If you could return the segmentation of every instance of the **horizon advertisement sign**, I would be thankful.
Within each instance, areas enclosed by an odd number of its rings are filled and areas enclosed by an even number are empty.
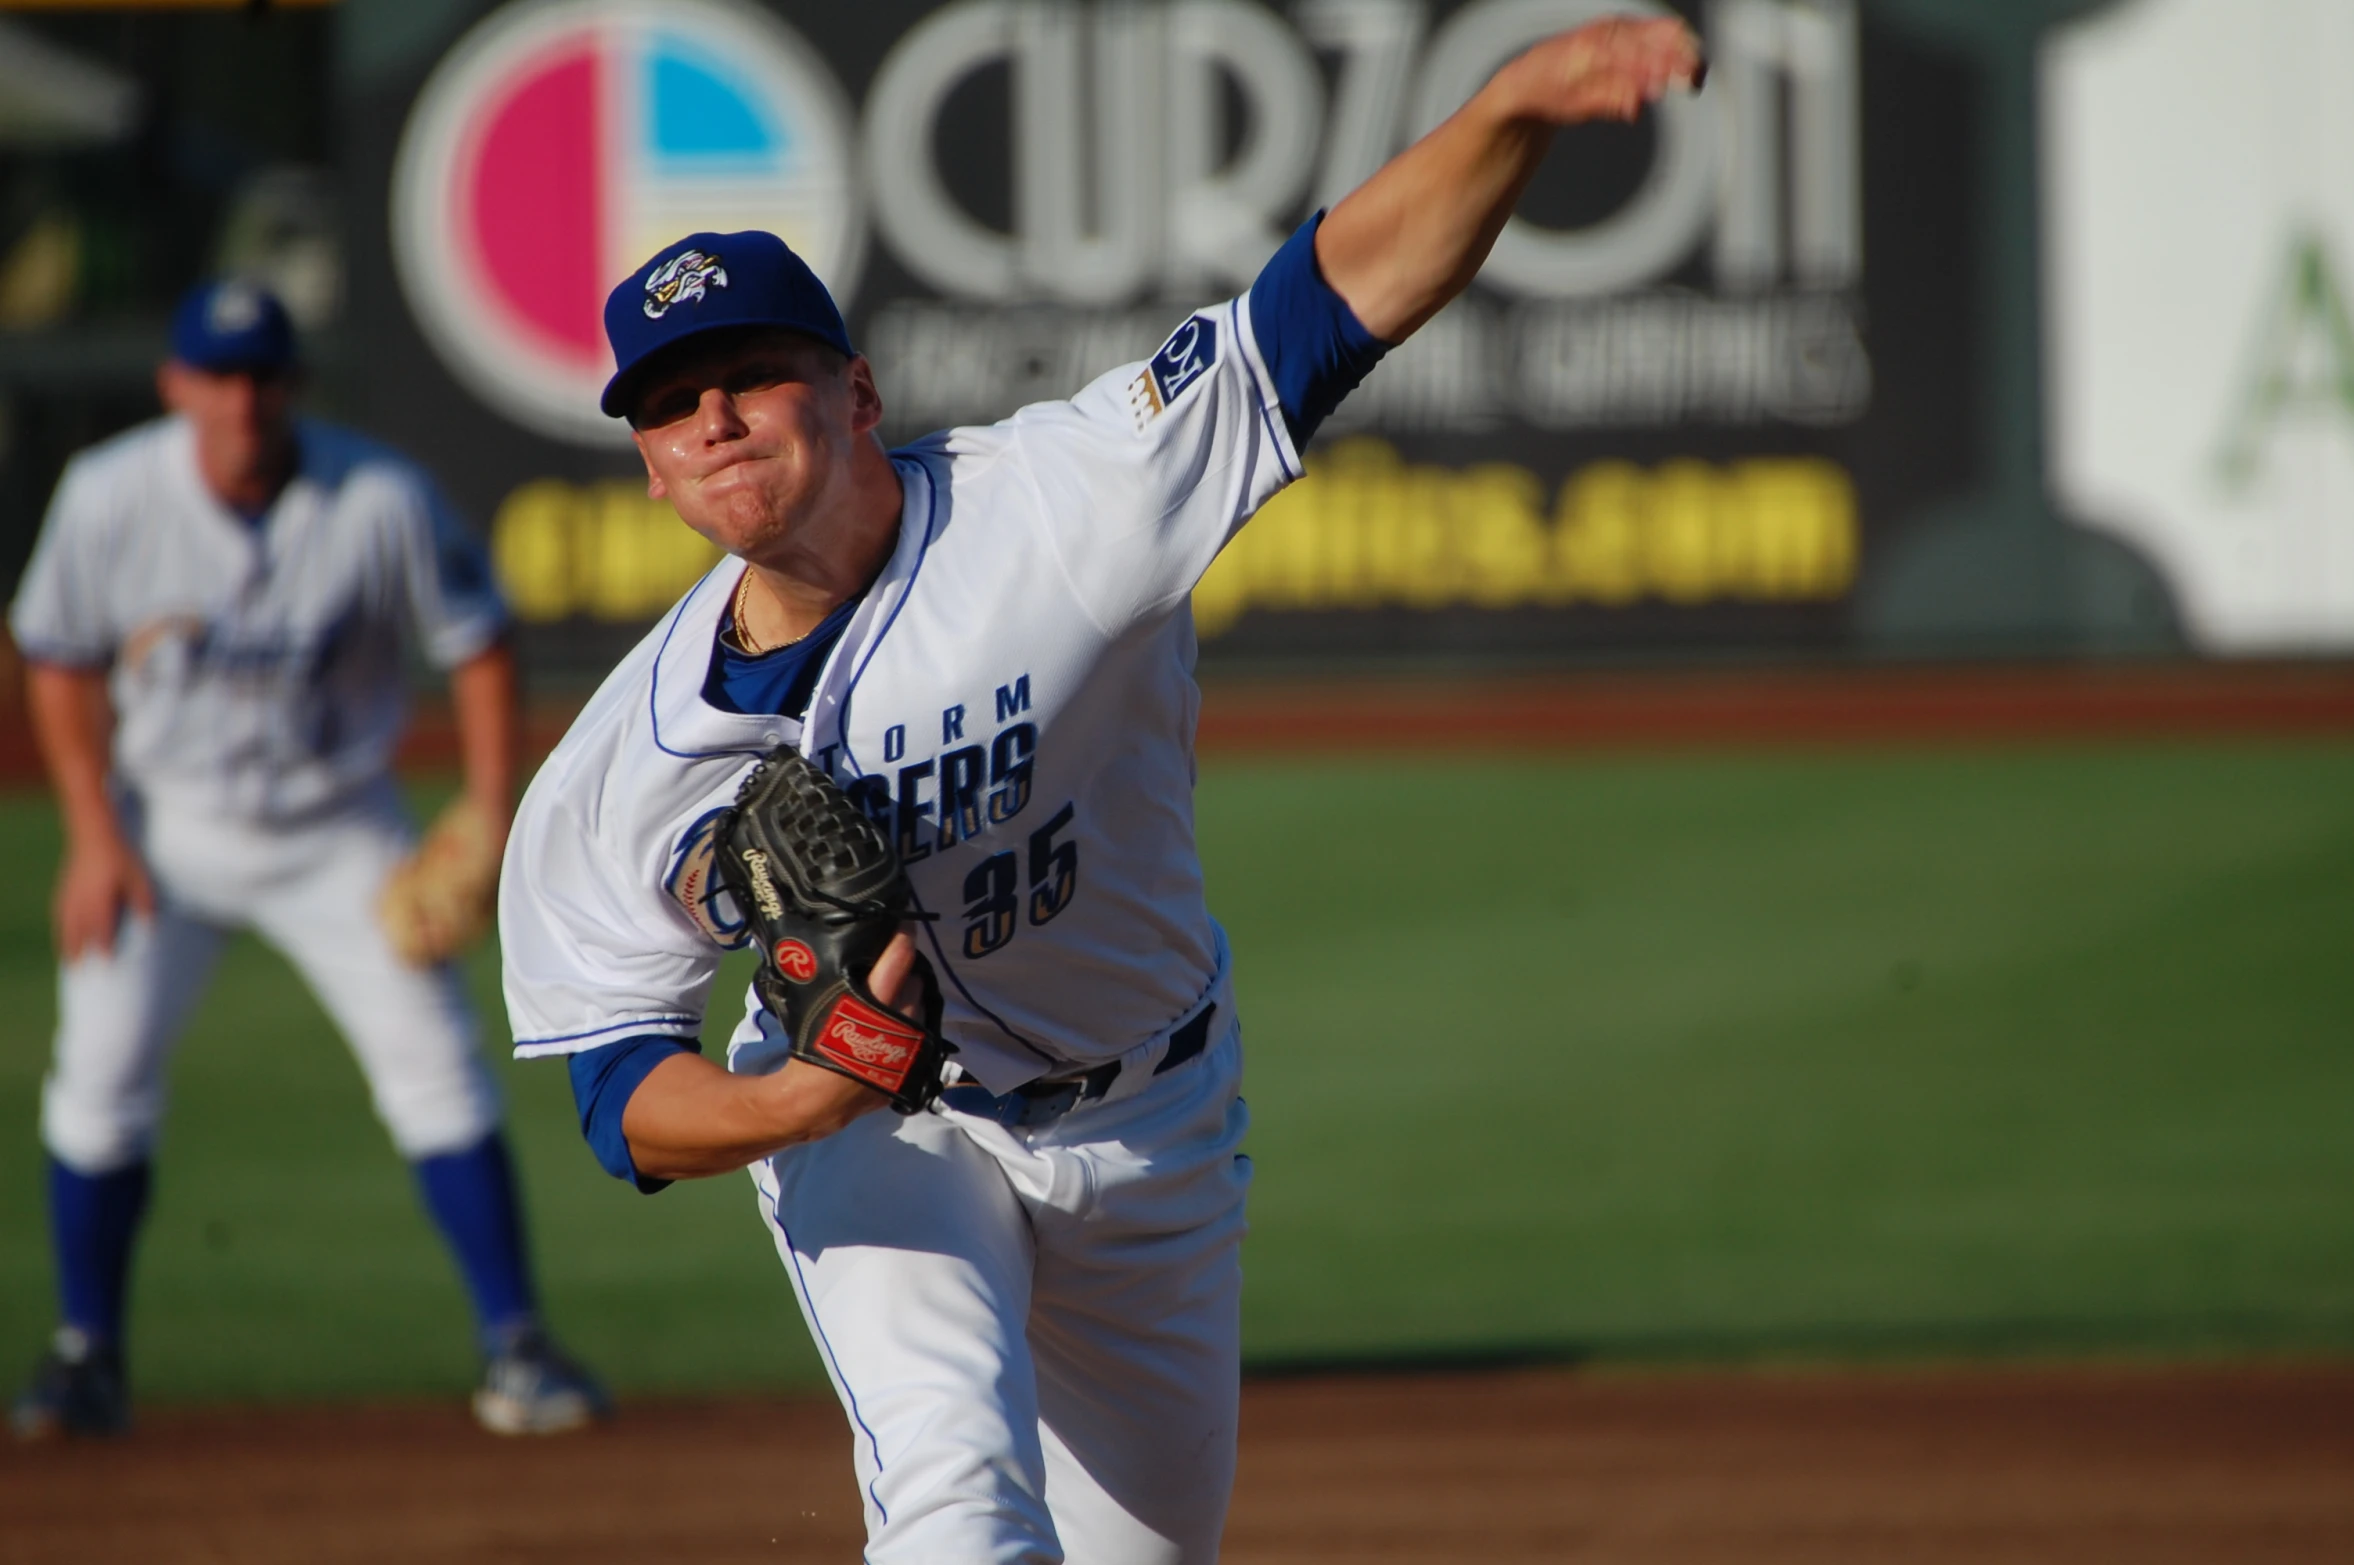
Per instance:
[[[962,0],[946,6],[758,7],[735,0],[531,0],[480,11],[418,73],[358,106],[355,171],[380,176],[393,321],[369,413],[424,452],[491,526],[495,558],[546,663],[609,659],[714,557],[642,491],[623,428],[594,410],[610,361],[597,319],[605,288],[679,232],[761,226],[786,236],[833,288],[882,388],[891,438],[1000,417],[1146,354],[1189,309],[1241,291],[1288,232],[1447,115],[1519,49],[1625,0],[1308,0],[1281,10],[1249,0]],[[1247,529],[1196,595],[1196,618],[1210,656],[1493,655],[1712,645],[1837,647],[1851,591],[1888,526],[1966,481],[1970,281],[1960,226],[1968,81],[1961,69],[1876,30],[1849,0],[1716,0],[1693,11],[1713,61],[1707,92],[1669,101],[1638,127],[1585,127],[1564,136],[1472,289],[1376,370],[1309,449],[1306,476]]]

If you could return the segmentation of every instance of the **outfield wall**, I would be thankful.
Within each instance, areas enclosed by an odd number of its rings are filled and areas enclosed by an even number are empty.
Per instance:
[[[287,293],[312,346],[315,403],[424,455],[490,540],[540,682],[577,688],[597,676],[715,556],[649,499],[620,431],[592,407],[607,365],[596,314],[606,286],[679,231],[761,225],[786,232],[832,283],[881,379],[894,437],[1002,414],[1148,352],[1190,309],[1240,290],[1284,234],[1449,110],[1531,35],[1618,6],[1681,10],[1706,38],[1710,85],[1629,127],[1583,127],[1547,162],[1477,285],[1372,375],[1196,600],[1205,662],[1238,669],[1951,657],[2330,656],[2354,651],[2354,334],[2346,294],[2354,138],[2328,109],[2353,25],[2330,0],[2247,8],[2225,0],[1586,0],[957,0],[821,6],[782,0],[349,0],[263,14],[10,12],[0,57],[53,86],[0,132],[0,570],[22,559],[63,456],[152,411],[148,381],[170,299],[206,271],[254,272]]]

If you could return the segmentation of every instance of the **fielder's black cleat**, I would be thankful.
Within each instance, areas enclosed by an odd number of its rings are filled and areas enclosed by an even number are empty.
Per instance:
[[[18,1440],[35,1441],[69,1437],[105,1437],[122,1434],[129,1426],[129,1402],[120,1354],[111,1344],[101,1343],[76,1327],[61,1326],[36,1368],[32,1380],[11,1408],[10,1426]]]

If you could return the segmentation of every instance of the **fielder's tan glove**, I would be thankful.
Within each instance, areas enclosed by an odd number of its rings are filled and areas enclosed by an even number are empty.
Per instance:
[[[425,835],[416,853],[393,871],[378,901],[378,915],[396,952],[412,966],[428,967],[453,958],[488,933],[495,919],[500,850],[493,829],[479,808],[463,797],[444,810]]]

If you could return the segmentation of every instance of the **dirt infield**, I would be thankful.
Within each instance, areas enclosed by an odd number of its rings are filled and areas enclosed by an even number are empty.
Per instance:
[[[2318,1562],[2354,1559],[2354,1368],[1631,1376],[1548,1372],[1254,1382],[1246,1396],[1241,1478],[1227,1537],[1234,1565],[1308,1565],[1312,1562],[1828,1562]],[[0,1555],[17,1565],[100,1561],[336,1565],[408,1562],[854,1561],[860,1541],[845,1436],[830,1401],[631,1406],[613,1427],[587,1436],[509,1443],[476,1433],[456,1408],[157,1413],[120,1445],[8,1448],[0,1456]]]

